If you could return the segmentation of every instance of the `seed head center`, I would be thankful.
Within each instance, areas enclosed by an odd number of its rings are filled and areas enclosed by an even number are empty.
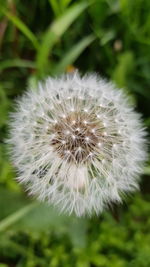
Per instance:
[[[75,112],[73,112],[68,115],[62,117],[58,119],[58,121],[53,127],[51,130],[54,135],[55,133],[55,137],[51,139],[51,144],[60,157],[65,159],[70,162],[80,163],[89,160],[90,157],[95,154],[99,143],[102,136],[102,132],[99,131],[99,124],[95,115],[89,115],[85,113]]]

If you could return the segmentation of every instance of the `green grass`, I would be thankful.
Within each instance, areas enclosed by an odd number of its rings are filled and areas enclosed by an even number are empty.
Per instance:
[[[5,140],[7,136],[9,111],[13,110],[14,99],[22,94],[28,85],[35,86],[39,79],[77,69],[84,73],[91,71],[100,73],[102,76],[114,81],[119,87],[123,87],[138,111],[142,113],[145,126],[150,129],[150,121],[149,105],[150,97],[150,0],[103,0],[99,1],[44,0],[23,1],[19,0],[0,0],[0,7],[0,125],[0,258],[0,267],[14,266],[19,267],[53,267],[57,266],[74,267],[88,267],[92,266],[109,267],[150,267],[150,221],[149,217],[150,209],[149,205],[150,195],[150,163],[148,163],[142,178],[141,187],[141,192],[127,198],[125,205],[118,207],[114,207],[98,217],[77,219],[73,217],[60,216],[57,211],[43,204],[35,203],[29,198],[21,187],[15,180],[16,173],[8,158]]]

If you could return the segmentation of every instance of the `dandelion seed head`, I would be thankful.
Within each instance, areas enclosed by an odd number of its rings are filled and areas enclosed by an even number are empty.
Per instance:
[[[82,77],[77,73],[70,75],[64,75],[59,78],[49,78],[43,83],[39,83],[38,87],[36,91],[29,89],[17,103],[16,112],[12,114],[10,125],[10,138],[8,141],[11,145],[11,153],[14,164],[18,169],[20,174],[17,179],[25,185],[31,195],[36,195],[38,199],[48,202],[58,207],[63,212],[70,214],[74,212],[78,217],[87,214],[92,215],[94,212],[98,214],[112,202],[121,202],[121,193],[133,191],[138,188],[139,175],[141,174],[146,157],[145,146],[145,131],[142,126],[140,115],[136,113],[128,103],[128,99],[124,93],[112,84],[102,79],[96,75],[90,74]]]

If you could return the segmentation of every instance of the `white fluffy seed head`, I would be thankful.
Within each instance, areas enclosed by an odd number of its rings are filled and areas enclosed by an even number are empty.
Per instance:
[[[121,193],[132,191],[138,188],[138,181],[146,158],[145,145],[145,131],[142,127],[140,117],[128,103],[128,99],[121,90],[116,89],[114,85],[93,74],[82,77],[76,72],[72,75],[64,75],[59,78],[48,78],[44,83],[40,83],[36,91],[30,89],[17,103],[17,110],[12,116],[10,127],[10,137],[9,142],[12,146],[11,154],[15,165],[18,169],[20,173],[18,179],[21,183],[25,184],[30,194],[36,195],[40,200],[49,202],[59,207],[61,210],[70,214],[74,212],[78,217],[87,214],[92,215],[95,211],[98,215],[110,202],[121,202]]]

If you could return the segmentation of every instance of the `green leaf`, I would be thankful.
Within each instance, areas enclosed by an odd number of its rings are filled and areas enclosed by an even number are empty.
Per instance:
[[[75,45],[71,49],[66,55],[64,55],[63,59],[58,64],[54,70],[53,72],[54,74],[58,74],[64,71],[65,69],[68,65],[73,63],[84,50],[95,38],[93,35],[90,35],[84,38],[79,42]]]
[[[0,218],[1,218],[0,225],[0,232],[3,232],[9,228],[13,229],[22,230],[29,230],[33,232],[47,231],[48,230],[52,232],[56,232],[60,234],[63,233],[68,233],[74,246],[79,247],[84,247],[86,243],[87,220],[84,218],[77,218],[73,216],[69,216],[59,213],[57,209],[45,203],[33,202],[29,202],[24,196],[24,195],[17,192],[13,192],[4,188],[0,187],[0,211],[1,209]]]
[[[4,9],[2,9],[2,11],[5,15],[19,30],[31,41],[33,45],[36,50],[39,48],[39,44],[37,39],[35,35],[32,32],[24,23],[21,19],[14,15],[13,15],[9,12]]]
[[[35,232],[45,231],[49,229],[53,232],[59,233],[68,233],[71,239],[72,243],[75,247],[84,247],[86,243],[86,242],[87,220],[83,218],[77,218],[73,216],[69,216],[62,214],[59,213],[57,209],[45,203],[39,203],[34,209],[30,210],[28,214],[25,216],[23,216],[21,220],[16,224],[16,228],[21,230],[28,229],[29,229]]]
[[[13,224],[19,220],[23,217],[32,209],[38,204],[36,203],[32,203],[20,209],[7,217],[1,221],[0,222],[0,232],[5,230]]]
[[[31,61],[19,59],[13,59],[9,60],[6,60],[0,63],[0,71],[1,71],[8,68],[15,67],[31,68],[35,68],[35,63]]]
[[[73,22],[87,7],[90,4],[83,2],[76,4],[68,8],[64,14],[53,22],[49,28],[44,35],[41,45],[39,48],[37,56],[37,70],[38,68],[40,74],[44,74],[46,71],[46,70],[48,63],[48,57],[54,45]]]

